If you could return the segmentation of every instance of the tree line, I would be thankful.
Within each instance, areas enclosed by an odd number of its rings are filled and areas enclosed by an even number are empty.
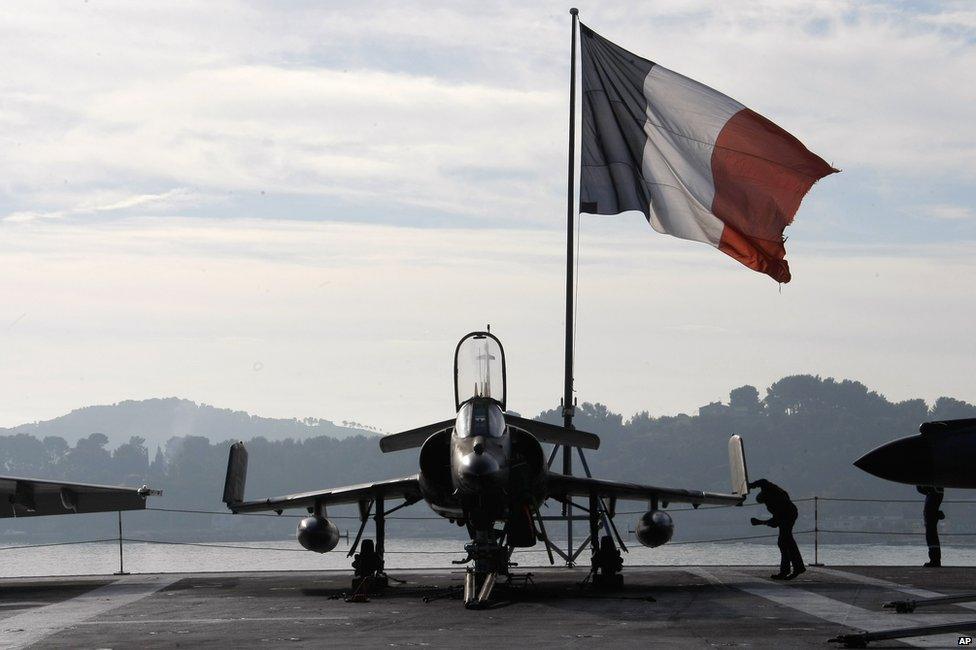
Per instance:
[[[892,484],[865,474],[851,465],[854,459],[885,441],[915,433],[920,423],[928,420],[976,417],[976,405],[943,396],[930,405],[918,398],[894,403],[859,382],[797,374],[775,382],[762,394],[752,385],[731,390],[728,401],[702,407],[699,413],[656,417],[644,411],[627,418],[599,403],[585,403],[577,410],[576,427],[601,435],[601,450],[587,453],[588,465],[596,476],[678,487],[727,491],[729,478],[726,441],[733,432],[743,435],[751,477],[765,476],[787,489],[795,498],[817,494],[824,497],[917,498],[912,487]],[[230,440],[213,440],[203,435],[175,436],[152,449],[135,429],[128,441],[110,450],[107,437],[96,430],[71,445],[56,434],[39,437],[24,432],[0,437],[0,474],[138,486],[145,483],[165,493],[150,500],[150,507],[223,511],[220,499]],[[249,439],[248,497],[268,496],[405,475],[417,472],[415,452],[380,454],[375,436],[354,435],[341,439],[324,436],[272,439],[260,435]],[[127,527],[161,539],[252,539],[289,537],[296,522],[290,519],[192,515],[172,512],[126,513]],[[114,515],[0,520],[0,541],[30,537],[75,537],[112,531]],[[705,534],[741,524],[749,516],[738,511],[716,515],[682,514],[678,527],[688,533]],[[838,503],[834,514],[850,518],[890,518],[913,512],[894,506]],[[452,528],[441,521],[417,520],[395,524],[403,534],[441,536]],[[976,507],[953,513],[952,524],[961,528],[976,521]],[[557,408],[540,413],[538,419],[561,424],[561,411]],[[403,514],[432,515],[421,503]],[[351,509],[332,509],[332,515],[353,516]],[[355,530],[356,522],[350,518],[339,526]],[[582,472],[578,459],[574,471]]]

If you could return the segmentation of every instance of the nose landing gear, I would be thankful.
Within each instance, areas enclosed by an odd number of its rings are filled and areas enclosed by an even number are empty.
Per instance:
[[[499,543],[500,531],[490,530],[477,530],[473,541],[465,546],[467,559],[455,563],[461,564],[473,561],[475,567],[469,567],[465,575],[464,596],[464,606],[468,609],[479,609],[487,607],[498,576],[508,574],[509,561],[511,552],[510,548]]]

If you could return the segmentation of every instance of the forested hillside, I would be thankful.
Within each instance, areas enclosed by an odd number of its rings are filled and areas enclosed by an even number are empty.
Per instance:
[[[727,491],[729,482],[726,440],[734,432],[745,438],[750,475],[768,477],[799,497],[810,495],[916,499],[914,489],[875,479],[852,467],[852,460],[885,441],[917,432],[920,421],[976,416],[976,405],[945,397],[930,405],[919,399],[893,403],[859,383],[801,375],[782,378],[761,394],[751,385],[731,390],[729,402],[702,407],[700,414],[656,417],[644,412],[626,418],[601,404],[584,403],[579,409],[576,426],[602,435],[602,449],[586,454],[594,475],[673,486]],[[375,436],[289,438],[269,440],[262,421],[280,436],[279,420],[250,419],[241,431],[214,430],[210,436],[172,436],[162,447],[149,447],[137,420],[126,423],[129,441],[112,449],[97,416],[88,419],[89,434],[72,445],[59,436],[22,433],[0,436],[0,474],[136,485],[146,483],[165,492],[150,503],[157,508],[223,510],[220,497],[229,444],[235,438],[249,438],[248,496],[272,495],[410,474],[416,471],[416,453],[380,454]],[[150,512],[125,515],[134,529],[171,539],[194,539],[282,537],[290,535],[295,520]],[[36,535],[98,535],[112,529],[113,515],[87,517],[54,517],[35,520],[0,520],[0,533],[5,540],[24,532]],[[717,518],[682,512],[682,533],[712,531],[735,520],[737,526],[749,517],[737,509]],[[404,534],[443,534],[452,530],[446,522],[422,520],[396,523]],[[846,514],[896,513],[885,507],[865,504],[843,510]],[[976,522],[976,508],[958,512],[952,523]],[[557,409],[540,414],[540,419],[559,423]],[[431,515],[420,503],[402,514]],[[339,527],[355,527],[351,519]]]

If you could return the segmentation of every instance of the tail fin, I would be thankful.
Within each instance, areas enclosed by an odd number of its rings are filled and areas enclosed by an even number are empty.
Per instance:
[[[234,505],[243,501],[246,478],[248,458],[248,453],[242,440],[232,444],[230,449],[224,487],[223,500],[232,511],[234,509]]]
[[[731,474],[732,492],[737,495],[744,497],[748,494],[749,490],[748,483],[748,476],[743,443],[740,435],[732,435],[729,441],[729,457]]]

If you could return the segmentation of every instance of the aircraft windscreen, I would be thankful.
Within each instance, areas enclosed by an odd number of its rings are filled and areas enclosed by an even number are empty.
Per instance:
[[[475,403],[468,402],[461,407],[456,418],[455,431],[459,438],[466,438],[470,436],[480,436],[496,438],[501,437],[505,431],[505,425],[504,416],[499,406],[495,404],[481,402]]]
[[[457,383],[458,401],[463,402],[472,397],[489,397],[504,403],[505,393],[503,368],[504,360],[500,346],[494,338],[476,335],[462,340],[457,352],[455,370]]]

